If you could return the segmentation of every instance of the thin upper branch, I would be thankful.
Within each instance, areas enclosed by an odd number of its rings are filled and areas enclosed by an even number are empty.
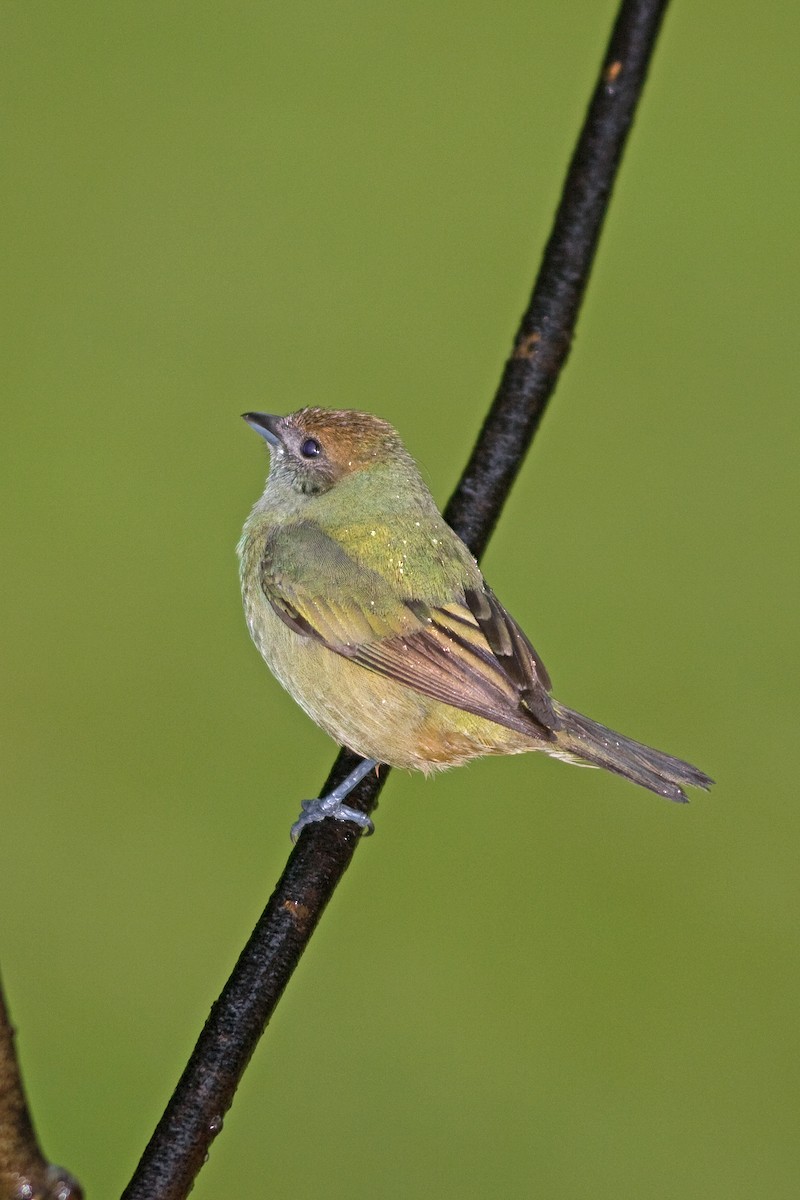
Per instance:
[[[668,0],[623,0],[570,166],[543,262],[495,397],[466,468],[445,511],[446,519],[478,557],[484,550],[567,357],[612,187]],[[326,820],[304,830],[268,904],[212,1012],[164,1114],[124,1195],[123,1200],[181,1200],[186,1196],[229,1107],[243,1071],[359,841],[360,833],[351,825]],[[369,775],[347,801],[367,812],[373,811],[388,769],[381,767],[380,778]],[[359,759],[342,749],[320,795],[342,780]]]

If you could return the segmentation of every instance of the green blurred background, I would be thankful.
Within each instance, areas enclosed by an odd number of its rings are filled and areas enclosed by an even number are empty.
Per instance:
[[[396,423],[442,503],[454,485],[494,388],[528,291],[615,8],[610,3],[263,4],[20,0],[2,5],[4,353],[0,495],[3,530],[3,838],[0,958],[43,1145],[99,1198],[118,1196],[148,1138],[213,1001],[284,864],[297,805],[323,782],[334,748],[275,685],[249,642],[241,613],[233,546],[268,465],[264,447],[238,418],[246,408],[286,411],[306,403],[369,408]],[[616,779],[536,758],[487,761],[429,782],[396,772],[382,797],[377,836],[361,848],[257,1053],[194,1195],[311,1197],[774,1198],[798,1194],[798,895],[795,352],[797,309],[797,13],[788,6],[679,2],[669,15],[610,214],[570,363],[485,561],[489,580],[541,650],[562,701],[706,768],[719,784],[687,808],[671,806]]]

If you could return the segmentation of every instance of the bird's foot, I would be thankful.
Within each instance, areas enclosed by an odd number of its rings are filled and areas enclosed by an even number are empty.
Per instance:
[[[303,830],[309,825],[323,820],[329,817],[339,821],[349,821],[360,827],[367,837],[374,832],[373,822],[366,814],[343,803],[344,800],[360,781],[378,764],[373,760],[364,760],[336,787],[327,795],[319,799],[307,800],[301,803],[302,812],[291,828],[291,841],[296,842]]]
[[[291,829],[292,842],[296,842],[303,830],[309,825],[323,820],[330,817],[338,821],[350,821],[362,828],[367,836],[374,832],[374,826],[372,820],[365,814],[340,802],[329,804],[330,796],[314,800],[306,800],[301,803],[302,813]]]

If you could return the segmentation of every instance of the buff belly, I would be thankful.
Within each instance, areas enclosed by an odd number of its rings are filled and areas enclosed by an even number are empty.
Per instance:
[[[344,744],[360,755],[398,767],[431,771],[465,763],[471,759],[490,754],[513,754],[544,748],[539,741],[423,695],[352,662],[312,638],[299,635],[289,628],[259,596],[245,600],[246,617],[253,640],[272,672],[305,712],[336,741]]]

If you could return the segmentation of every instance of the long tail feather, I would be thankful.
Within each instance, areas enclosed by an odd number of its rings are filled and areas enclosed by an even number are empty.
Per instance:
[[[689,763],[634,741],[560,704],[556,704],[556,710],[564,725],[557,735],[556,744],[561,751],[583,762],[601,767],[674,801],[687,802],[688,798],[681,785],[707,789],[714,783],[710,777]]]

